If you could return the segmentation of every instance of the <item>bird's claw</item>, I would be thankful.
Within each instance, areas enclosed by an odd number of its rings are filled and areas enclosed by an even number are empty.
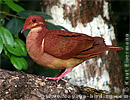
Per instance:
[[[50,79],[55,80],[58,82],[60,80],[62,80],[66,82],[68,81],[59,77],[46,77],[46,79]]]

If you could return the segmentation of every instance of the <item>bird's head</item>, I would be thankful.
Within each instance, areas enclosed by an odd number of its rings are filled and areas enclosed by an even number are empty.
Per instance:
[[[27,29],[31,29],[35,27],[37,27],[37,26],[42,24],[42,25],[46,26],[45,20],[39,15],[30,15],[26,20],[25,22],[22,30],[21,33],[23,32]]]

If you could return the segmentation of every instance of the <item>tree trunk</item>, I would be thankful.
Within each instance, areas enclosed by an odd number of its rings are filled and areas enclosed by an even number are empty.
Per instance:
[[[117,45],[114,30],[114,28],[111,22],[111,7],[110,3],[104,0],[54,0],[42,0],[41,3],[43,12],[45,12],[52,16],[54,20],[48,20],[48,21],[57,25],[60,25],[64,27],[69,30],[69,31],[82,33],[93,36],[99,36],[104,38],[107,45]],[[78,86],[82,86],[86,87],[87,86],[98,89],[105,90],[118,93],[122,93],[123,88],[123,81],[121,64],[118,52],[108,52],[107,50],[107,52],[89,60],[88,60],[74,68],[71,73],[68,74],[64,77],[70,80],[68,81],[73,84]]]

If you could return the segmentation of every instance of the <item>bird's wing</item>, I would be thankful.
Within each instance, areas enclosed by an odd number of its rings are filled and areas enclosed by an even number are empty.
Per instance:
[[[93,37],[94,41],[93,47],[91,49],[87,50],[86,50],[82,52],[78,55],[77,54],[76,58],[88,58],[88,59],[96,56],[108,50],[110,50],[109,46],[106,45],[103,38],[101,37]]]
[[[81,52],[92,47],[94,42],[93,38],[84,34],[77,33],[71,32],[60,30],[51,30],[49,29],[44,39],[44,52],[45,52],[49,54],[62,59],[66,59],[74,57],[80,53]]]

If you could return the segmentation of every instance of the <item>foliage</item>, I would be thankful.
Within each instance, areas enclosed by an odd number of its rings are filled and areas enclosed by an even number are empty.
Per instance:
[[[26,60],[25,57],[27,56],[27,52],[25,44],[25,42],[19,38],[19,34],[22,28],[26,18],[30,15],[40,15],[45,19],[51,19],[53,18],[45,13],[41,13],[43,12],[37,11],[25,10],[24,8],[17,4],[20,1],[16,0],[0,0],[1,7],[0,12],[0,54],[3,54],[7,56],[10,60],[10,61],[17,70],[22,70],[22,69],[26,70],[28,65]],[[54,24],[47,22],[47,27],[51,29],[64,29],[63,27],[54,25]],[[25,37],[27,36],[28,32],[29,31],[25,31],[24,33]]]

